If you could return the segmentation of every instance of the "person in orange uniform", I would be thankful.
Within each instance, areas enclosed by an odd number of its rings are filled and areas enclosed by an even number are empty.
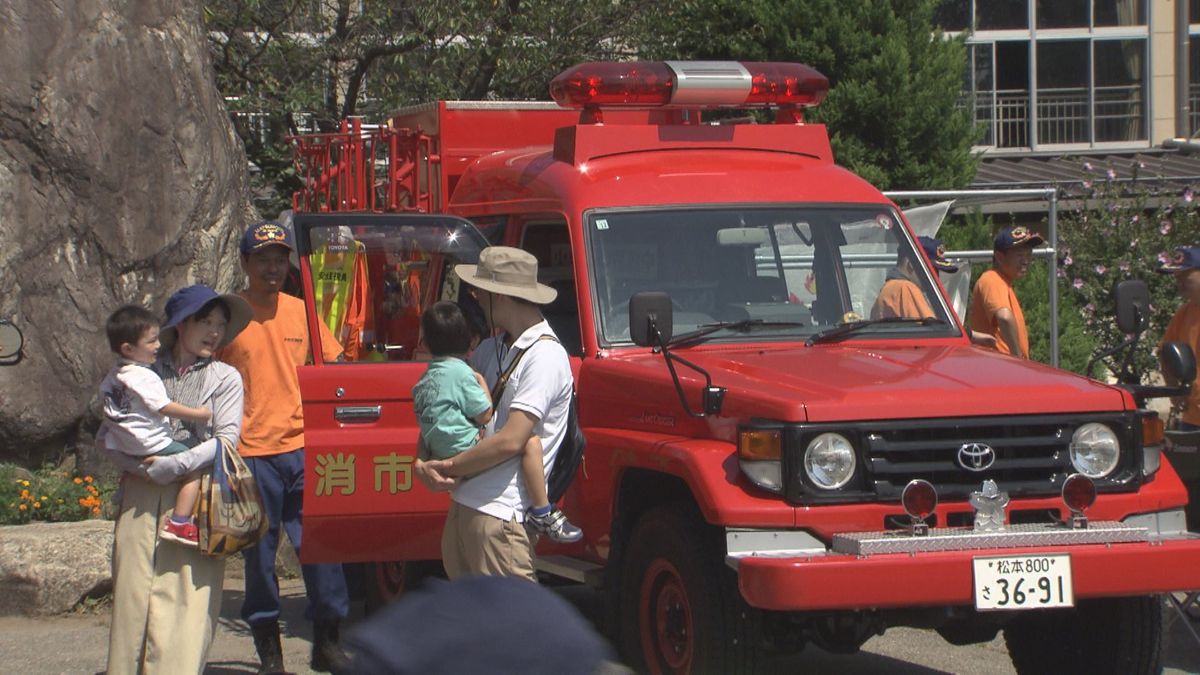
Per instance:
[[[1167,342],[1175,341],[1187,343],[1195,354],[1200,354],[1200,246],[1178,247],[1172,260],[1161,265],[1157,271],[1166,274],[1173,274],[1180,294],[1184,302],[1175,313],[1164,334],[1160,348]],[[1186,431],[1200,431],[1200,387],[1193,385],[1190,395],[1182,401],[1182,409],[1180,429]]]
[[[920,262],[915,258],[916,252],[903,246],[899,252],[896,267],[888,271],[887,278],[871,311],[871,319],[892,318],[924,319],[936,316],[918,282],[920,276]],[[944,258],[944,250],[939,240],[921,235],[918,240],[935,270],[953,273],[959,268]]]
[[[991,335],[996,339],[995,349],[1002,353],[1025,359],[1029,359],[1029,344],[1026,323],[1013,284],[1027,273],[1032,260],[1034,247],[1043,243],[1044,239],[1027,227],[1017,226],[1003,229],[997,235],[994,242],[993,268],[984,272],[977,282],[973,292],[968,314],[970,327],[973,331]]]
[[[241,241],[241,263],[249,284],[240,294],[253,308],[253,321],[217,356],[238,370],[245,384],[244,412],[238,448],[256,478],[269,520],[269,529],[261,541],[245,550],[245,597],[240,615],[250,626],[261,663],[260,672],[284,672],[279,626],[280,604],[278,584],[274,569],[281,525],[299,554],[302,545],[301,519],[304,478],[304,442],[302,409],[297,368],[309,361],[310,348],[319,348],[326,362],[339,359],[343,351],[325,324],[319,321],[320,345],[310,345],[304,301],[280,292],[288,272],[290,252],[294,249],[291,233],[272,220],[250,225]],[[339,646],[339,622],[348,614],[349,604],[346,583],[340,564],[306,564],[301,567],[310,606],[305,615],[314,621],[314,641],[311,660],[313,670],[327,671],[346,666],[346,656]]]

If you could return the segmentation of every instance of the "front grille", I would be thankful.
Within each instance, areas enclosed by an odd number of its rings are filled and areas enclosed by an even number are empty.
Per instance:
[[[840,498],[813,488],[803,474],[803,453],[809,439],[829,430],[846,435],[859,451],[858,479],[848,488],[859,498],[896,502],[907,483],[917,477],[933,483],[941,500],[965,499],[989,478],[1013,498],[1058,496],[1064,480],[1075,471],[1070,461],[1069,444],[1075,429],[1088,422],[1101,422],[1111,427],[1121,441],[1122,453],[1118,468],[1108,477],[1096,481],[1098,491],[1136,490],[1141,478],[1140,428],[1135,412],[1103,415],[1045,415],[889,421],[864,423],[798,425],[789,429],[790,449],[788,461],[789,497],[799,502],[847,501],[845,492]],[[961,447],[979,444],[965,453],[966,462],[959,460]],[[980,462],[969,461],[972,454],[986,455]],[[983,470],[969,470],[970,465]]]

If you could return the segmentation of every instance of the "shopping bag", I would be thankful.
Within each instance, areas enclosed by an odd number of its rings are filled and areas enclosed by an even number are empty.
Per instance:
[[[203,476],[197,510],[197,522],[199,533],[199,549],[202,554],[212,557],[225,557],[256,544],[269,527],[261,495],[252,472],[230,442],[219,439],[219,446],[212,472]]]

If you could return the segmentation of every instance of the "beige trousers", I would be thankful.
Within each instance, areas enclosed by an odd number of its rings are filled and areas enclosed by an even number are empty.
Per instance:
[[[114,592],[107,669],[108,674],[202,673],[219,616],[225,560],[201,556],[197,550],[159,539],[158,531],[173,507],[178,484],[162,486],[126,475],[122,481],[123,493],[115,533],[113,559]]]
[[[533,544],[524,525],[513,520],[505,521],[464,506],[452,501],[443,532],[442,541],[443,565],[450,579],[471,575],[514,576],[536,581],[533,565]]]

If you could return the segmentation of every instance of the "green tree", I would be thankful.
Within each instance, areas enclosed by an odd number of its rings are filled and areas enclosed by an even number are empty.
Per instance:
[[[932,22],[934,0],[879,0],[872,2],[847,2],[843,0],[687,0],[669,5],[660,24],[681,26],[678,37],[644,44],[640,52],[650,58],[706,59],[760,61],[799,61],[814,67],[829,78],[832,89],[824,102],[807,116],[828,125],[837,161],[882,189],[947,189],[965,187],[973,179],[980,158],[971,150],[983,130],[974,125],[969,107],[961,105],[966,59],[964,38],[947,40]]]
[[[546,99],[550,78],[578,61],[631,58],[631,45],[647,41],[637,33],[646,29],[653,14],[650,0],[602,0],[586,3],[563,3],[552,0],[446,0],[435,3],[398,3],[385,0],[205,0],[204,15],[218,85],[236,119],[249,157],[259,170],[254,174],[259,209],[271,215],[285,207],[298,182],[291,170],[291,152],[284,137],[306,129],[334,130],[341,119],[357,114],[376,122],[400,106],[439,99]]]

